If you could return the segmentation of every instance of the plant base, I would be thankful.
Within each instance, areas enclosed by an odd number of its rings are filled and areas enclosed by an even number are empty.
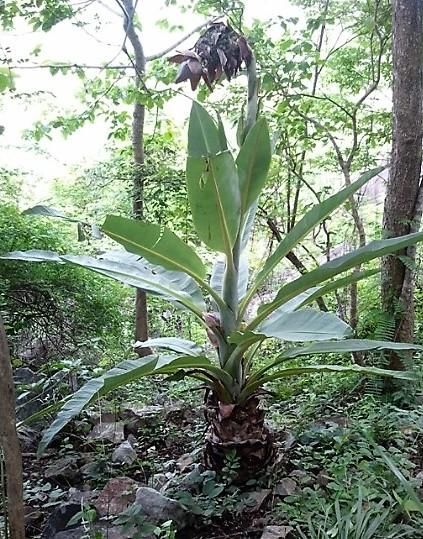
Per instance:
[[[209,427],[206,437],[205,460],[206,466],[220,473],[227,466],[229,461],[236,463],[236,482],[244,482],[261,474],[274,461],[275,453],[272,434],[265,422],[265,411],[259,407],[260,399],[256,396],[251,397],[247,402],[241,405],[225,404],[218,401],[214,395],[210,393],[206,398],[206,407],[205,414]]]

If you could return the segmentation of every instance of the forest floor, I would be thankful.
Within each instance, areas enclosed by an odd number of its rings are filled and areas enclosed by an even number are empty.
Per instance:
[[[275,436],[277,458],[273,469],[241,486],[236,484],[237,460],[230,456],[222,474],[218,476],[204,468],[202,461],[205,430],[201,393],[185,381],[172,383],[168,392],[158,380],[150,380],[117,395],[115,400],[94,407],[59,436],[40,460],[35,453],[39,437],[38,429],[24,429],[25,488],[28,537],[50,539],[149,537],[198,539],[251,538],[374,538],[423,537],[423,495],[423,405],[395,405],[368,393],[365,386],[352,379],[336,380],[311,377],[289,388],[275,387],[265,404]],[[362,535],[343,535],[343,529],[356,530],[363,526]]]

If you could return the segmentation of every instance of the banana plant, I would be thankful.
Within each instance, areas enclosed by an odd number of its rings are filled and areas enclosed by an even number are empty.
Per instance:
[[[168,377],[190,376],[207,388],[206,415],[209,427],[205,445],[206,462],[215,469],[220,469],[228,451],[235,451],[240,461],[240,476],[248,477],[268,464],[274,456],[272,436],[266,425],[264,412],[260,405],[266,383],[309,373],[354,373],[412,379],[414,374],[354,365],[335,365],[328,362],[308,364],[310,358],[370,350],[422,350],[418,345],[355,339],[349,326],[335,315],[312,307],[314,301],[323,295],[374,274],[378,270],[368,269],[358,273],[349,270],[423,240],[423,232],[373,242],[328,262],[281,286],[270,302],[262,305],[254,316],[250,315],[252,299],[287,255],[317,226],[382,169],[378,168],[365,173],[356,181],[310,209],[282,240],[257,274],[250,276],[248,269],[248,245],[259,197],[267,179],[271,160],[271,144],[266,119],[259,119],[248,132],[236,156],[229,150],[222,123],[216,123],[203,107],[194,102],[191,111],[188,136],[187,187],[193,222],[200,241],[218,255],[208,280],[209,270],[194,248],[183,241],[167,227],[113,215],[107,216],[101,231],[125,248],[98,257],[65,255],[43,251],[12,252],[1,258],[39,262],[71,263],[94,271],[172,302],[176,307],[190,311],[203,327],[211,342],[213,354],[207,353],[195,343],[174,337],[162,337],[137,344],[152,349],[153,353],[147,357],[125,360],[100,377],[90,380],[67,400],[50,426],[45,430],[39,449],[40,455],[60,430],[92,402],[121,386],[151,375]],[[269,339],[280,341],[280,351],[276,358],[266,358],[261,346]]]

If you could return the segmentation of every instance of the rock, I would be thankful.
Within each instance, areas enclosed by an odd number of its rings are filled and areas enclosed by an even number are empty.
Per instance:
[[[68,492],[68,498],[69,502],[82,504],[81,503],[85,504],[90,502],[97,497],[98,493],[97,491],[85,490],[80,490],[74,487],[71,487]]]
[[[89,435],[89,438],[99,440],[108,440],[114,443],[119,443],[124,441],[124,423],[119,421],[114,421],[110,422],[104,422],[96,424]]]
[[[295,479],[300,485],[313,485],[316,481],[316,479],[312,473],[308,473],[303,470],[299,469],[291,471],[288,477],[291,477]]]
[[[243,497],[245,502],[247,506],[245,510],[247,513],[259,511],[272,492],[270,489],[261,489],[261,490],[245,493]]]
[[[274,494],[281,497],[290,496],[296,493],[297,491],[297,484],[292,478],[288,477],[285,478],[284,478],[275,486],[274,490]]]
[[[140,487],[137,492],[135,503],[140,505],[148,521],[157,525],[162,524],[167,521],[172,520],[176,528],[180,530],[188,526],[191,521],[191,515],[184,509],[180,503],[161,494],[152,488],[146,487]]]
[[[66,503],[56,508],[51,514],[48,519],[44,529],[41,535],[42,539],[51,539],[55,538],[59,531],[65,530],[70,519],[82,509],[80,503]]]
[[[176,465],[176,461],[172,459],[170,460],[169,460],[164,463],[163,462],[162,468],[164,472],[171,472],[175,471]]]
[[[261,539],[283,539],[287,538],[294,529],[290,526],[266,526],[263,531]]]
[[[203,466],[200,464],[195,464],[193,470],[189,472],[186,476],[181,479],[179,483],[181,490],[189,491],[190,492],[199,491],[201,486],[204,481],[204,478],[202,474],[203,470]]]
[[[38,382],[42,377],[36,373],[31,369],[27,367],[20,367],[15,369],[13,375],[15,383],[20,384],[32,384]]]
[[[165,414],[165,409],[163,406],[155,405],[142,407],[138,407],[135,405],[131,404],[127,406],[120,415],[124,420],[128,431],[135,434],[142,428],[151,428],[159,425],[164,418]]]
[[[157,473],[152,476],[151,481],[151,487],[156,490],[159,491],[169,483],[169,481],[166,475],[166,474],[161,473]]]
[[[287,431],[285,432],[284,433],[284,449],[287,450],[291,449],[294,444],[295,444],[296,440],[296,439],[292,432],[288,431]]]
[[[44,520],[44,516],[43,512],[30,506],[24,506],[24,510],[25,526],[27,532],[31,532],[35,535],[40,529]]]
[[[112,455],[112,461],[124,464],[130,465],[136,461],[137,457],[137,453],[133,448],[129,441],[124,441],[115,449]]]
[[[420,488],[421,487],[423,486],[423,471],[420,471],[415,477],[414,479],[416,483],[416,486]]]
[[[134,536],[132,532],[124,532],[121,527],[113,526],[108,523],[98,523],[90,526],[90,537],[103,537],[109,539],[132,539]],[[87,530],[82,526],[79,527],[63,531],[55,535],[53,539],[81,539],[81,537],[87,537]],[[144,539],[154,539],[151,537],[144,537]]]
[[[177,467],[181,473],[182,473],[186,472],[190,470],[194,462],[194,460],[191,454],[183,454],[177,461],[176,463]]]
[[[40,398],[35,398],[33,392],[29,392],[22,395],[17,398],[16,402],[17,416],[20,421],[26,419],[41,410],[45,404],[43,402]]]
[[[316,477],[316,481],[319,485],[323,487],[327,486],[331,479],[329,476],[324,473],[324,471],[320,471]]]
[[[109,480],[105,487],[100,492],[94,504],[100,516],[118,515],[125,510],[135,501],[137,488],[140,487],[138,483],[132,479],[127,477],[117,477]]]
[[[135,448],[137,443],[137,439],[136,438],[133,434],[129,434],[127,438],[127,440],[133,448]]]
[[[71,482],[78,478],[79,475],[78,460],[75,456],[66,456],[55,461],[46,468],[44,472],[44,476],[47,480],[51,480],[59,482],[62,481],[67,481]]]

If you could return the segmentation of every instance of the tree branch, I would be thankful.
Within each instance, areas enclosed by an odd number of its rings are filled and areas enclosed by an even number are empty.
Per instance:
[[[163,50],[159,52],[146,57],[147,62],[158,59],[164,56],[173,50],[178,46],[184,42],[197,32],[203,28],[203,27],[213,23],[222,17],[219,16],[204,22],[200,24],[170,46]]]
[[[261,207],[259,208],[263,215],[269,228],[276,240],[280,243],[282,240],[282,236],[278,226],[273,218],[268,215],[264,208]],[[293,251],[289,251],[285,256],[302,275],[307,273],[308,271],[306,267]],[[328,309],[323,299],[324,298],[317,298],[316,301],[321,311],[328,311]]]

